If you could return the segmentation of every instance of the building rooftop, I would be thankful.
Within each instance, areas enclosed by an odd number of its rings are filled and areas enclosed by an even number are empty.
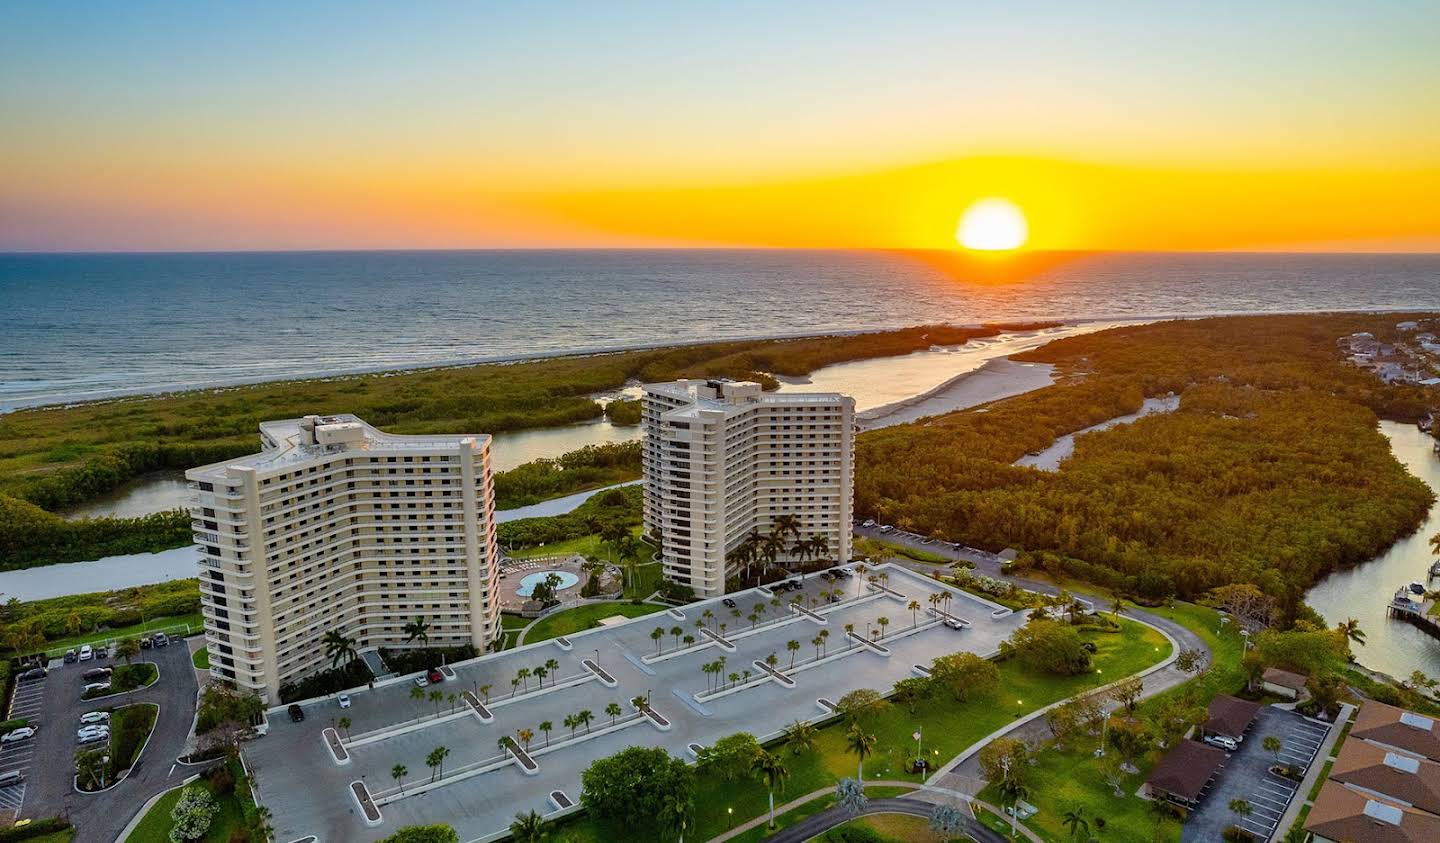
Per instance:
[[[1351,734],[1352,738],[1360,738],[1402,750],[1440,763],[1440,732],[1434,719],[1413,713],[1397,707],[1374,701],[1366,701],[1357,715]]]
[[[226,479],[229,467],[247,468],[260,472],[278,471],[318,456],[344,451],[411,451],[432,449],[438,452],[453,452],[468,440],[484,446],[490,440],[488,435],[402,435],[385,433],[350,413],[262,422],[259,426],[265,445],[260,452],[192,469],[185,474],[192,479]]]
[[[1260,704],[1228,695],[1219,695],[1213,700],[1208,708],[1209,717],[1204,726],[1205,731],[1234,738],[1242,737],[1260,709]]]
[[[1307,817],[1304,828],[1317,835],[1332,840],[1372,843],[1417,843],[1440,840],[1440,817],[1394,800],[1345,785],[1332,779],[1324,783]]]
[[[1302,674],[1275,668],[1266,668],[1261,676],[1264,682],[1299,691],[1306,690],[1308,677]]]
[[[1440,815],[1440,764],[1417,756],[1389,749],[1364,740],[1347,740],[1330,771],[1330,779],[1389,796],[1433,814]]]
[[[831,404],[848,398],[839,393],[764,392],[762,386],[755,382],[724,379],[685,379],[676,381],[644,385],[646,391],[687,402],[688,406],[677,408],[666,413],[669,418],[696,417],[702,411],[728,412],[758,403],[782,405],[799,404]]]
[[[1153,768],[1147,781],[1152,790],[1159,790],[1190,802],[1197,801],[1207,783],[1226,759],[1226,754],[1223,750],[1191,740],[1181,740]]]

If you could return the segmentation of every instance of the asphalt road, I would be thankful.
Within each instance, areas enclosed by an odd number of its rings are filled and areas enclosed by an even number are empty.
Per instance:
[[[801,843],[857,817],[837,806],[812,815],[766,838],[767,843]],[[866,808],[860,815],[885,814],[904,814],[928,819],[935,808],[934,804],[907,797],[871,799]],[[967,817],[964,832],[980,843],[1004,843],[1008,839],[988,828],[972,818]]]
[[[154,662],[161,672],[156,683],[145,689],[104,700],[80,701],[83,670],[96,666],[96,662],[66,664],[52,669],[46,681],[44,695],[45,724],[36,737],[35,760],[29,774],[21,816],[35,818],[67,815],[76,829],[75,843],[112,843],[147,799],[176,785],[200,767],[177,766],[175,762],[182,751],[194,719],[198,686],[185,642],[177,640],[168,647],[145,650],[137,661]],[[143,703],[159,703],[160,711],[156,727],[137,764],[123,781],[105,792],[90,794],[76,792],[73,786],[75,735],[81,713],[102,707]],[[113,667],[124,662],[113,659],[97,663]]]

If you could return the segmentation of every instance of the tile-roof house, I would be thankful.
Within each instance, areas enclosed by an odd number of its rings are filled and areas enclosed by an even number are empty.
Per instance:
[[[1258,703],[1240,699],[1229,695],[1218,695],[1210,704],[1208,711],[1208,719],[1202,728],[1205,733],[1225,736],[1238,740],[1242,738],[1254,719],[1260,707]]]
[[[1418,756],[1394,750],[1363,740],[1347,740],[1330,772],[1330,779],[1389,796],[1432,814],[1440,815],[1440,764]]]
[[[1351,732],[1351,738],[1360,738],[1422,756],[1432,761],[1440,762],[1440,727],[1435,719],[1407,711],[1403,709],[1374,701],[1366,701],[1360,709]]]
[[[1440,817],[1379,795],[1362,792],[1335,781],[1325,781],[1307,817],[1304,828],[1313,834],[1316,843],[1431,843],[1440,839]]]
[[[1293,699],[1298,699],[1305,693],[1308,679],[1305,675],[1276,668],[1267,668],[1262,675],[1262,687],[1265,691]]]

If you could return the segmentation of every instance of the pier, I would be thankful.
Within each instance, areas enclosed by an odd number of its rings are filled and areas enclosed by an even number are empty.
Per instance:
[[[1386,609],[1387,616],[1405,621],[1425,631],[1433,637],[1440,638],[1440,621],[1431,614],[1436,601],[1428,598],[1417,600],[1408,587],[1397,590]],[[1432,565],[1432,576],[1434,576],[1436,566]]]

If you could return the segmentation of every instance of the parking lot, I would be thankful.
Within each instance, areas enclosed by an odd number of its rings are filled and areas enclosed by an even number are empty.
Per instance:
[[[321,841],[377,840],[408,824],[446,822],[466,841],[506,827],[517,811],[553,812],[552,790],[578,801],[581,773],[592,761],[633,745],[658,746],[691,761],[690,743],[705,745],[740,730],[767,736],[795,720],[821,720],[820,698],[835,700],[858,687],[884,690],[938,656],[962,650],[991,653],[1025,618],[955,590],[949,609],[972,624],[963,630],[948,629],[929,613],[928,595],[946,588],[898,566],[882,566],[893,594],[870,587],[861,576],[830,582],[812,575],[802,591],[771,596],[755,590],[729,595],[733,608],[717,598],[567,637],[569,649],[560,641],[541,642],[455,666],[456,678],[426,689],[426,699],[413,700],[408,678],[351,694],[351,708],[342,710],[334,698],[305,703],[306,720],[293,724],[282,707],[271,714],[271,734],[246,746],[246,758],[258,771],[260,799],[272,811],[277,840],[291,840],[313,834]],[[405,765],[409,790],[430,781],[426,755],[438,745],[448,749],[444,775],[458,779],[420,794],[398,794],[391,768]],[[538,769],[528,776],[497,747],[497,739],[526,728],[534,733],[530,748]],[[382,824],[367,828],[348,787],[358,780],[381,801]],[[321,735],[349,716],[348,764],[337,764]],[[449,696],[489,684],[489,723],[460,700],[452,716]],[[665,726],[635,716],[629,700],[648,695]],[[518,670],[549,665],[543,694],[532,677],[511,688]],[[847,625],[860,637],[879,635],[884,616],[883,654],[847,638]],[[564,718],[586,709],[595,717],[589,727],[567,728]],[[719,679],[702,672],[700,667],[724,656],[727,665]],[[772,653],[787,681],[771,678],[761,665]],[[813,614],[796,612],[784,604],[797,595]],[[613,728],[605,710],[612,701],[623,709]],[[721,632],[725,645],[699,632],[696,623]],[[583,662],[599,664],[607,677],[596,676]],[[428,699],[429,689],[443,694],[439,706]],[[537,729],[545,720],[554,725],[548,736]],[[650,637],[657,626],[664,631],[658,642]],[[908,610],[912,599],[925,609]]]
[[[19,815],[35,759],[36,739],[24,740],[0,745],[0,772],[19,771],[27,780],[18,785],[0,788],[0,811],[15,817]],[[7,719],[25,719],[32,727],[43,729],[46,722],[44,700],[48,676],[36,679],[17,680]]]
[[[1271,773],[1269,767],[1278,763],[1296,765],[1302,776],[1312,763],[1329,728],[1292,712],[1265,705],[1257,713],[1255,721],[1237,751],[1229,755],[1202,797],[1201,803],[1183,828],[1182,841],[1212,841],[1221,839],[1225,828],[1235,824],[1265,840],[1271,835],[1298,787],[1297,783]],[[1263,748],[1264,738],[1272,735],[1281,738],[1281,748],[1277,756]],[[1251,808],[1249,815],[1240,815],[1230,809],[1230,802],[1244,799]]]

